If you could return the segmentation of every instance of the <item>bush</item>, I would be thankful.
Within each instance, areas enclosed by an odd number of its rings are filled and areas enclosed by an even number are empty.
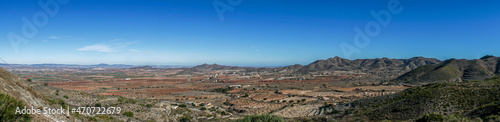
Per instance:
[[[147,108],[151,108],[153,106],[151,104],[147,104],[146,106]]]
[[[244,118],[236,120],[236,122],[285,122],[285,120],[281,117],[276,115],[264,114],[262,115],[255,115],[245,116]]]
[[[179,105],[179,107],[183,107],[184,108],[188,106],[184,104],[180,104],[182,105]]]
[[[470,120],[470,118],[465,117],[459,114],[454,114],[452,115],[446,116],[444,119],[445,121],[450,122],[462,122],[464,120]]]
[[[125,112],[124,112],[123,116],[124,115],[128,117],[133,117],[133,112],[129,111]]]
[[[227,91],[230,91],[234,89],[233,87],[227,87],[225,88],[220,88],[214,89],[214,92],[227,93]]]
[[[419,122],[423,122],[438,121],[443,121],[444,119],[443,115],[435,113],[428,113],[426,114],[421,118],[416,121]]]
[[[203,107],[199,110],[207,110],[206,107]]]
[[[59,99],[58,104],[63,105],[65,105],[65,101],[64,100],[60,100]]]
[[[191,120],[191,118],[189,117],[182,117],[180,120],[180,122],[190,122]]]
[[[226,105],[230,105],[230,103],[231,102],[227,101],[222,104]]]
[[[54,99],[46,98],[47,99],[45,100],[51,104],[56,104],[57,103]]]
[[[492,115],[488,116],[484,118],[486,122],[487,121],[496,121],[496,122],[500,121],[500,116],[498,115]]]
[[[68,96],[64,95],[63,97],[67,99],[70,98]]]
[[[29,121],[31,120],[31,116],[28,114],[15,114],[15,112],[18,107],[20,108],[24,108],[25,105],[23,101],[22,100],[18,100],[14,98],[13,98],[6,94],[0,93],[0,120],[3,121],[11,121],[9,122],[16,121]]]
[[[89,121],[99,121],[94,117],[89,117],[89,119],[88,117]]]

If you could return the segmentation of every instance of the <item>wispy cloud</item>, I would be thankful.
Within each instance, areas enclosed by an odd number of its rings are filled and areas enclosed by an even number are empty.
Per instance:
[[[57,39],[61,37],[55,36],[50,36],[49,38],[53,39]]]
[[[142,52],[140,50],[134,49],[130,49],[129,52],[133,52],[135,53]]]
[[[123,52],[136,53],[141,52],[140,50],[136,49],[128,49],[128,52],[126,48],[130,45],[131,45],[137,42],[138,41],[125,42],[121,42],[120,43],[121,39],[116,39],[114,40],[108,41],[108,42],[91,45],[82,47],[82,48],[77,49],[75,50],[82,51],[90,51],[107,53],[116,52]]]
[[[81,48],[75,50],[82,51],[89,51],[104,52],[112,52],[115,50],[109,46],[101,44],[97,44],[95,45],[85,46]]]

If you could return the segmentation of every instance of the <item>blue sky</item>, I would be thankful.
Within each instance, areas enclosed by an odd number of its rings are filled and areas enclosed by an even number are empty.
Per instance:
[[[496,0],[475,1],[469,0],[397,0],[318,0],[314,1],[300,0],[244,0],[240,3],[230,3],[226,0],[218,0],[220,4],[234,10],[222,13],[223,21],[214,7],[214,0],[198,0],[192,1],[176,0],[71,0],[64,4],[64,0],[57,2],[53,0],[41,0],[57,3],[59,10],[51,16],[34,0],[1,0],[0,5],[0,57],[9,63],[27,64],[48,63],[75,64],[96,64],[100,63],[144,65],[186,65],[190,66],[205,63],[213,63],[242,66],[278,66],[296,64],[307,64],[317,60],[338,56],[351,59],[368,58],[408,58],[419,56],[442,59],[455,58],[476,59],[488,54],[500,56],[500,1]],[[386,26],[379,26],[379,33],[370,38],[370,42],[362,46],[356,45],[354,40],[357,34],[354,28],[358,27],[364,30],[367,23],[374,22],[381,24],[371,15],[371,11],[377,12],[389,10],[388,3],[399,2],[400,12],[390,14],[391,19]],[[38,26],[34,25],[38,32],[24,31],[33,37],[28,37],[23,34],[24,18],[33,24],[33,16],[37,16]],[[26,43],[12,44],[8,33],[12,33],[26,39]],[[353,46],[359,52],[348,54],[342,51],[342,43]],[[48,7],[53,10],[54,6]]]

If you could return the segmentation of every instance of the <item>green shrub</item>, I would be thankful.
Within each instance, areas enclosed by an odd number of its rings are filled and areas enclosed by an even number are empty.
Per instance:
[[[89,117],[89,119],[88,117],[89,121],[99,121],[94,117]]]
[[[183,122],[190,122],[191,120],[191,118],[189,117],[183,116],[185,117],[183,117],[178,121]]]
[[[15,112],[18,107],[20,108],[24,108],[25,105],[23,101],[22,100],[18,100],[0,92],[0,120],[3,121],[11,121],[9,122],[16,121],[29,121],[31,120],[31,116],[28,114],[15,114]]]
[[[485,121],[493,121],[497,122],[500,121],[500,116],[498,115],[490,115],[484,118]]]
[[[227,91],[230,91],[234,89],[233,87],[228,87],[224,88],[220,88],[214,89],[214,92],[225,93],[227,93]]]
[[[421,118],[416,121],[419,122],[423,122],[438,121],[443,121],[444,119],[443,115],[435,113],[428,113],[426,114]]]
[[[60,100],[59,99],[58,104],[63,105],[65,105],[65,101],[64,100]]]
[[[57,104],[57,103],[54,99],[46,98],[46,101],[50,103],[51,104]]]
[[[230,103],[231,102],[227,101],[222,104],[226,105],[230,105]]]
[[[285,122],[285,120],[281,117],[276,115],[264,114],[262,115],[255,115],[245,116],[244,118],[236,120],[236,122]]]
[[[459,114],[452,114],[454,115],[449,115],[444,118],[445,121],[450,122],[462,122],[464,120],[470,120],[470,118],[465,117]]]
[[[124,112],[123,116],[124,115],[128,117],[133,117],[133,112],[129,111],[125,112]]]

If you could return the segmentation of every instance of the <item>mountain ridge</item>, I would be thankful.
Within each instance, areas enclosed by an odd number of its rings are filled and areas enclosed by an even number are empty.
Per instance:
[[[404,74],[393,80],[391,82],[414,84],[422,84],[434,82],[458,82],[474,80],[478,80],[482,79],[489,78],[500,75],[500,57],[497,57],[488,55],[483,57],[484,58],[470,60],[464,59],[450,59],[446,60],[439,64],[426,65],[415,69]]]
[[[359,70],[380,71],[395,70],[402,71],[406,71],[417,68],[424,65],[431,64],[437,64],[443,61],[433,58],[418,57],[414,57],[409,59],[391,59],[387,58],[365,59],[361,59],[351,60],[334,56],[336,57],[325,59],[317,60],[307,65],[302,65],[298,64],[280,67],[275,68],[257,67],[246,67],[230,66],[215,64],[204,64],[195,66],[190,69],[203,70],[237,70],[258,71],[281,72],[297,73],[301,74],[305,74],[319,72],[325,72],[344,71]]]

